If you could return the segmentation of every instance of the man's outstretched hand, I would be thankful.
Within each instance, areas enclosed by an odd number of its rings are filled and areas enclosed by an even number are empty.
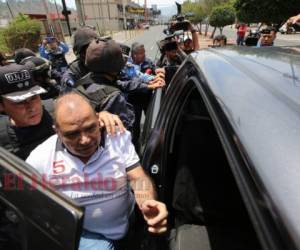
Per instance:
[[[163,233],[167,231],[167,220],[168,212],[166,207],[164,203],[154,200],[146,200],[140,205],[140,209],[148,226],[148,231],[152,233],[159,234]]]

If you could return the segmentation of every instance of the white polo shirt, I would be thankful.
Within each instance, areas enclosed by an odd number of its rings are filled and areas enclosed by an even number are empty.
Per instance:
[[[113,136],[104,135],[105,147],[100,146],[87,163],[84,163],[78,158],[69,153],[59,140],[57,135],[52,136],[32,151],[26,161],[41,173],[44,180],[53,185],[58,190],[70,197],[85,207],[84,228],[89,231],[99,233],[110,239],[120,239],[125,235],[128,227],[128,219],[134,207],[135,200],[128,183],[126,170],[127,171],[140,165],[138,156],[131,141],[131,134],[127,131]]]

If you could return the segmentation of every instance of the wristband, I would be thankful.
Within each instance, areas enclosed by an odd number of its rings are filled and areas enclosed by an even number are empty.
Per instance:
[[[195,33],[196,31],[196,29],[192,29],[191,32],[191,33]]]

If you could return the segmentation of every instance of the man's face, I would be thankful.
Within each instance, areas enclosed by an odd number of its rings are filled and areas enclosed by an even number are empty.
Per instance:
[[[56,41],[52,41],[54,42],[48,43],[48,45],[49,49],[54,50],[56,50],[58,46],[57,42]]]
[[[273,45],[273,43],[276,37],[276,33],[273,31],[271,31],[270,34],[262,34],[261,37],[261,46],[269,46]]]
[[[56,130],[58,135],[69,152],[78,157],[85,162],[95,153],[100,143],[101,136],[99,122],[96,116],[91,109],[76,113],[72,113],[68,116],[64,115],[60,117],[57,117],[57,123]]]
[[[145,49],[143,48],[139,48],[138,51],[137,49],[133,55],[133,60],[135,64],[140,64],[144,62],[145,60]]]
[[[175,60],[177,57],[177,50],[169,50],[171,51],[166,51],[165,53],[168,59]]]
[[[2,103],[0,103],[0,110],[3,109],[4,113],[10,117],[15,126],[20,127],[24,127],[38,125],[41,121],[43,113],[42,103],[39,95],[35,95],[21,102],[16,103],[9,100],[5,98],[2,98]]]

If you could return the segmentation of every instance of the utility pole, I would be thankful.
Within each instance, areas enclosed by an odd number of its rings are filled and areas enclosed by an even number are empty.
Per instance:
[[[147,18],[148,20],[147,15],[147,0],[144,0],[144,13],[145,11],[144,16],[145,22],[147,22]]]
[[[108,16],[109,22],[111,18],[110,8],[109,4],[110,6],[109,1],[110,0],[107,0],[107,6],[108,12]]]
[[[81,0],[75,0],[75,3],[77,11],[79,22],[79,24],[84,26],[85,24],[85,16],[83,12],[82,3],[81,5]]]
[[[127,30],[127,26],[126,11],[125,4],[125,0],[122,0],[123,14],[124,28],[126,30]]]
[[[108,16],[108,27],[110,28],[108,28],[110,32],[111,37],[112,35],[112,31],[110,23],[111,16],[110,9],[110,5],[109,0],[106,0],[107,4]]]
[[[46,14],[47,24],[48,24],[49,30],[53,37],[54,35],[54,28],[52,24],[50,19],[48,6],[47,1],[48,0],[42,0],[43,6],[44,4],[44,9]]]
[[[59,25],[61,31],[62,41],[65,42],[64,35],[63,27],[61,21],[60,15],[56,1],[57,0],[54,0],[55,5],[58,19]]]
[[[101,20],[101,34],[100,34],[102,37],[102,34],[105,34],[105,21],[104,17],[103,10],[102,0],[99,0],[99,3],[98,7],[100,7],[100,11],[101,15],[99,17]]]
[[[8,2],[8,0],[6,0],[6,3],[12,18],[13,20],[14,16],[13,13]]]
[[[65,0],[62,0],[63,9],[62,14],[64,15],[66,20],[69,33],[69,36],[72,36],[71,27],[70,29],[69,15],[71,14],[70,10],[68,10],[66,5]]]

